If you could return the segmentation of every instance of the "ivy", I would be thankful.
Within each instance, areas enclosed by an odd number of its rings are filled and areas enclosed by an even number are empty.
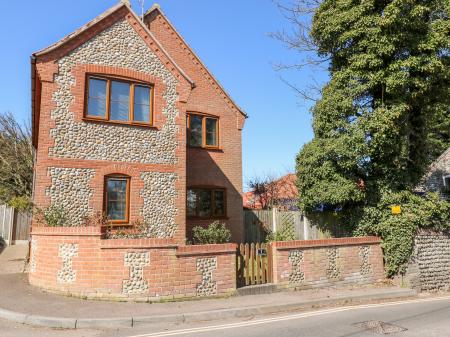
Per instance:
[[[378,204],[374,206],[361,208],[359,214],[350,220],[356,221],[354,235],[376,235],[382,237],[382,247],[384,251],[387,276],[392,276],[399,273],[404,274],[413,250],[414,238],[419,229],[430,229],[438,231],[444,231],[450,229],[450,202],[440,199],[438,195],[432,193],[425,196],[419,196],[413,193],[406,191],[395,193],[385,193]],[[391,205],[401,205],[401,214],[396,215],[392,214]]]

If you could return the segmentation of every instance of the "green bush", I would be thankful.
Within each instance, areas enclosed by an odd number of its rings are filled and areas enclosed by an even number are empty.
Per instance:
[[[376,235],[382,237],[382,247],[384,251],[386,271],[387,276],[391,277],[398,273],[405,274],[407,264],[413,251],[414,237],[420,228],[442,231],[450,228],[450,202],[441,200],[437,194],[430,193],[425,196],[419,196],[411,192],[404,191],[397,193],[385,193],[376,207],[362,207],[361,212],[355,221],[355,235]],[[393,215],[391,211],[391,205],[401,205],[401,214]]]
[[[33,205],[29,197],[25,196],[20,196],[22,197],[14,197],[9,200],[8,204],[9,206],[14,208],[19,211],[31,211],[33,206]]]
[[[37,224],[41,226],[58,227],[68,227],[73,226],[72,222],[65,209],[61,206],[56,205],[52,205],[46,208],[36,208],[35,213],[35,217]]]
[[[226,243],[230,242],[231,238],[231,232],[226,228],[224,224],[219,222],[220,221],[215,221],[206,228],[200,227],[202,226],[197,226],[193,228],[193,242],[195,245],[208,244],[217,244]]]

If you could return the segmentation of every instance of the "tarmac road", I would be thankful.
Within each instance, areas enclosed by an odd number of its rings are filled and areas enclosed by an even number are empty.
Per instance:
[[[31,327],[0,320],[0,337],[52,337],[56,336],[81,337],[164,337],[171,336],[202,337],[300,337],[357,337],[366,336],[429,337],[450,337],[450,296],[406,301],[364,305],[326,309],[322,309],[315,311],[258,317],[249,319],[175,325],[161,324],[114,330],[62,330]],[[366,327],[358,323],[367,322]]]

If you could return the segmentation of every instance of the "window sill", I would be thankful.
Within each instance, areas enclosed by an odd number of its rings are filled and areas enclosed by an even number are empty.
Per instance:
[[[152,124],[139,123],[133,122],[127,122],[111,121],[98,118],[83,117],[82,120],[85,122],[102,123],[115,125],[124,126],[129,126],[145,128],[154,129],[158,130],[160,129],[156,126]]]
[[[109,223],[103,227],[109,228],[110,227],[133,227],[133,224],[129,222],[116,222],[114,223]]]
[[[224,152],[223,148],[219,147],[210,147],[194,146],[188,145],[188,148],[192,149],[203,150],[215,152]]]

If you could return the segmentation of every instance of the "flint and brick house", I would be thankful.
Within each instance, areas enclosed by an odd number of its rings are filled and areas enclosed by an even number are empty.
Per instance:
[[[115,227],[126,228],[137,220],[143,220],[149,226],[148,235],[157,238],[172,238],[183,244],[194,225],[206,225],[217,219],[225,223],[231,231],[233,240],[240,241],[243,235],[242,220],[242,170],[241,135],[246,115],[233,101],[174,28],[158,6],[151,7],[142,21],[131,9],[127,2],[123,1],[58,42],[32,55],[32,110],[33,144],[36,150],[35,167],[34,202],[39,207],[57,205],[66,211],[74,225],[80,225],[88,215],[100,211],[106,213]]]

